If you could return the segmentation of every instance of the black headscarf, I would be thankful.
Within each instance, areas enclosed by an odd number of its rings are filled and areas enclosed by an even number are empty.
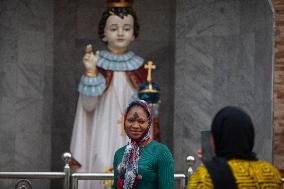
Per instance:
[[[211,161],[203,162],[210,175],[212,179],[213,183],[215,189],[238,189],[237,184],[234,176],[226,160],[234,159],[257,160],[255,152],[252,152],[254,144],[254,129],[253,124],[249,115],[239,108],[229,106],[220,110],[215,116],[212,123],[211,128],[211,133],[213,137],[215,146],[215,151],[216,155]]]
[[[254,140],[255,136],[254,129],[252,121],[250,117],[247,113],[240,109],[232,106],[228,106],[220,110],[215,116],[212,123],[211,128],[211,132],[213,136],[215,147],[215,152],[217,157],[222,157],[228,160],[233,158],[240,159],[252,160],[256,160],[256,153],[252,152],[254,144]]]

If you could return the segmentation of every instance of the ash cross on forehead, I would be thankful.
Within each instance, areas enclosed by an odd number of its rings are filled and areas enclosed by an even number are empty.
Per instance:
[[[135,112],[133,116],[133,119],[137,120],[138,118],[139,120],[139,116],[137,112]]]

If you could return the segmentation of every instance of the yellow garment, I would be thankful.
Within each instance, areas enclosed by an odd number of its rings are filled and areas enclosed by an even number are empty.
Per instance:
[[[233,159],[235,160],[229,160],[228,163],[232,171],[237,183],[239,189],[284,189],[279,171],[270,164],[264,161],[255,161],[239,160]],[[214,187],[211,179],[207,170],[204,165],[201,165],[192,176],[188,184],[188,189],[213,189]]]

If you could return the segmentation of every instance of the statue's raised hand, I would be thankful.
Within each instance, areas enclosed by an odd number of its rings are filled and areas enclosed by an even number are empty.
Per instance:
[[[90,44],[88,45],[87,45],[85,50],[85,54],[83,58],[83,63],[87,71],[94,71],[95,73],[96,69],[96,65],[98,61],[99,57],[99,51],[95,51],[97,52],[94,54],[92,49],[92,45]]]

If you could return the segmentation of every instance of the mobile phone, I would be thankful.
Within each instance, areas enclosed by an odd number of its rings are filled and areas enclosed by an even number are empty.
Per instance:
[[[210,161],[214,155],[213,148],[212,150],[212,145],[210,141],[211,133],[210,131],[201,131],[201,141],[202,157],[202,161]]]

